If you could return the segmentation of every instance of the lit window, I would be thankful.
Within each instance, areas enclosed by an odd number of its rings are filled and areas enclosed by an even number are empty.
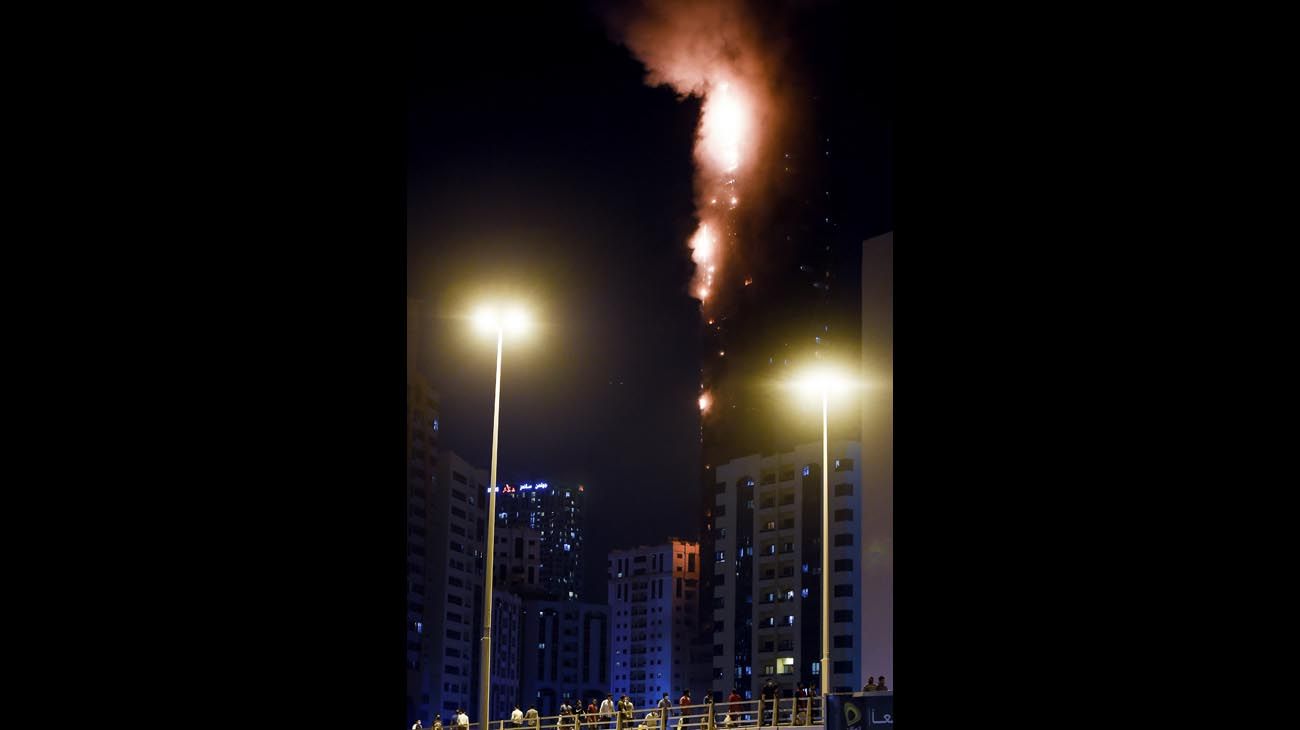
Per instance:
[[[811,467],[809,465],[805,465],[802,470],[802,476],[806,477],[810,476],[811,471]]]
[[[435,417],[432,422],[432,430],[436,432],[439,430],[439,420]]]

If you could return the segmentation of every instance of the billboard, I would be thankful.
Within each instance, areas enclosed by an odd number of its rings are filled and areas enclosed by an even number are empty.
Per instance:
[[[873,727],[893,724],[892,691],[856,693],[852,695],[832,694],[827,697],[827,707],[826,730],[869,730]]]

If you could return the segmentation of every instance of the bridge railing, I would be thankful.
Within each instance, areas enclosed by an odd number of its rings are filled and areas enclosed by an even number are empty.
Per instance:
[[[643,708],[606,715],[577,715],[573,714],[527,717],[517,723],[508,719],[490,721],[484,729],[482,723],[469,723],[468,730],[742,730],[748,728],[823,725],[824,697],[817,695],[808,697],[783,697],[772,700],[759,699],[717,703],[707,702],[685,706],[673,705],[662,715],[658,707]],[[463,730],[447,722],[443,730]],[[854,696],[862,693],[832,693],[843,696]]]

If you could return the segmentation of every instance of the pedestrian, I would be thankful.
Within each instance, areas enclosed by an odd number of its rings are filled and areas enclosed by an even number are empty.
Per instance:
[[[518,705],[515,705],[511,715],[511,723],[514,728],[519,728],[522,726],[523,714]]]
[[[760,701],[759,724],[761,725],[766,722],[769,711],[773,712],[773,718],[775,718],[775,709],[776,701],[779,696],[779,691],[773,679],[769,678],[761,689],[760,696]]]
[[[612,700],[612,694],[607,694],[601,703],[598,711],[601,721],[601,726],[607,729],[613,727],[612,718],[613,720],[614,704]]]
[[[586,710],[586,716],[588,727],[595,728],[598,720],[597,709],[595,698],[590,698]]]
[[[862,690],[864,692],[872,692],[877,690],[874,678],[869,676],[867,682],[864,686]]]
[[[529,726],[535,730],[539,730],[540,726],[539,714],[535,706],[530,705],[530,709],[525,714],[525,718]]]
[[[667,692],[664,692],[661,699],[658,703],[658,712],[657,717],[662,718],[661,723],[665,728],[672,704]]]
[[[457,708],[456,725],[459,727],[469,727],[469,719],[463,708]]]
[[[878,677],[877,690],[883,692],[888,690],[885,683],[885,677],[882,675]]]
[[[678,699],[679,711],[679,717],[677,727],[680,728],[685,724],[692,702],[689,689],[685,689],[682,696]]]
[[[440,714],[436,714],[433,721],[432,730],[442,730],[443,724],[441,719]]]
[[[412,726],[412,730],[423,730],[422,720],[418,719],[415,722]]]
[[[622,695],[618,705],[618,710],[622,717],[624,730],[630,727],[634,719],[634,715],[635,709],[630,697],[626,695]]]

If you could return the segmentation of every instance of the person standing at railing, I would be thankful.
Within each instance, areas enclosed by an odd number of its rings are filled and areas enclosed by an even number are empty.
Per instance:
[[[587,726],[593,730],[598,727],[598,712],[595,697],[589,699],[589,702],[586,709]]]
[[[657,719],[659,720],[658,726],[663,727],[667,727],[667,719],[672,706],[672,703],[667,692],[664,692],[661,699],[658,703]]]
[[[618,711],[622,718],[623,730],[629,730],[632,726],[635,710],[634,705],[628,695],[622,695],[618,704]]]
[[[872,677],[868,677],[867,683],[863,686],[862,692],[874,692],[877,688],[875,684],[875,679]]]
[[[423,730],[423,726],[421,720],[417,718],[417,719],[413,725],[411,730]]]
[[[687,716],[692,703],[692,701],[689,688],[684,690],[682,697],[679,698],[678,704],[680,709],[679,716],[678,727],[683,727],[687,720]]]
[[[469,719],[463,708],[458,708],[455,723],[459,727],[463,727],[467,728],[469,725]]]
[[[613,727],[611,721],[614,711],[614,707],[611,694],[607,694],[601,703],[598,711],[601,722],[600,725],[603,730],[607,730]]]
[[[515,705],[511,715],[511,726],[517,729],[522,727],[523,721],[523,714],[518,705]]]
[[[432,726],[432,730],[442,730],[443,724],[439,713],[435,715]]]
[[[768,716],[767,712],[774,707],[779,691],[774,681],[770,677],[760,691],[760,699],[758,717],[759,726],[765,724]]]
[[[885,678],[882,674],[878,679],[878,682],[876,690],[883,692],[888,690],[885,684]]]
[[[528,726],[534,730],[540,730],[540,720],[538,712],[534,706],[530,706],[530,708],[525,715]]]

